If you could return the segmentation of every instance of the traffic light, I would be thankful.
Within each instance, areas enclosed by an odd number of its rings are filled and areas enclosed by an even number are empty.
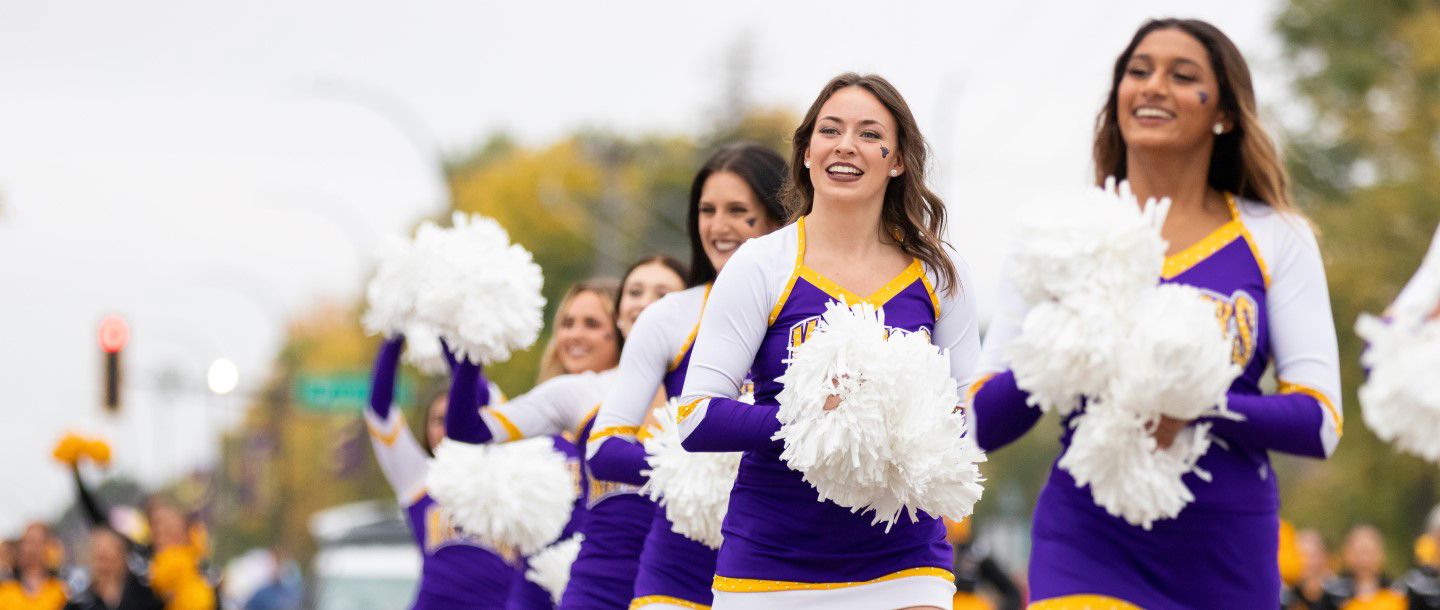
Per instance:
[[[107,412],[115,413],[120,410],[121,376],[120,355],[129,338],[129,329],[124,319],[117,315],[110,315],[102,319],[99,328],[99,342],[103,355],[103,405]]]

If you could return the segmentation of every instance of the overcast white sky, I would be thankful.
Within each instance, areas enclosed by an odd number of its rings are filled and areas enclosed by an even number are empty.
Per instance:
[[[215,428],[234,416],[241,402],[203,396],[203,369],[220,355],[239,362],[243,384],[263,377],[288,316],[325,300],[357,296],[377,237],[400,232],[439,204],[439,186],[431,161],[393,124],[362,105],[323,93],[314,83],[337,80],[377,88],[408,106],[447,153],[466,150],[500,127],[536,145],[584,125],[626,132],[694,132],[713,121],[726,49],[742,38],[752,42],[754,102],[803,110],[827,78],[842,70],[876,71],[889,77],[907,97],[936,151],[936,185],[950,206],[953,240],[989,290],[1014,213],[1036,194],[1086,181],[1091,120],[1104,95],[1109,65],[1143,18],[1192,15],[1214,21],[1235,39],[1258,73],[1261,105],[1284,109],[1288,97],[1270,24],[1275,3],[1247,1],[779,2],[774,0],[598,2],[435,0],[402,3],[341,0],[206,3],[177,0],[62,2],[0,0],[0,402],[0,535],[10,535],[26,520],[50,517],[72,497],[64,472],[47,454],[65,428],[110,436],[116,448],[116,469],[153,485],[214,457]],[[126,415],[115,421],[101,416],[95,325],[106,312],[124,313],[132,323]],[[163,370],[176,369],[191,389],[168,399],[154,388]]]

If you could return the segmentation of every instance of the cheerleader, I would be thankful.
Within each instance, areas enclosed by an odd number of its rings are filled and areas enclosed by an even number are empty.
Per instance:
[[[706,162],[692,182],[687,227],[691,241],[692,263],[688,289],[667,296],[645,312],[628,335],[616,382],[604,399],[587,444],[589,471],[598,480],[642,486],[647,478],[640,473],[649,468],[638,438],[658,387],[666,399],[679,397],[699,322],[714,277],[739,246],[747,240],[770,232],[781,224],[784,213],[778,195],[785,172],[785,161],[776,152],[757,144],[738,144],[721,149]],[[663,508],[645,513],[591,515],[591,520],[612,517],[649,523],[630,608],[691,608],[710,605],[716,552],[673,531]]]
[[[480,409],[455,409],[447,415],[447,436],[457,441],[475,444],[512,441],[532,436],[570,434],[583,444],[590,431],[601,401],[614,382],[616,365],[624,337],[616,324],[620,312],[629,310],[634,300],[683,289],[683,276],[674,272],[656,288],[628,293],[615,302],[613,281],[607,291],[596,290],[597,284],[578,284],[561,304],[556,333],[542,363],[542,381],[534,390],[505,404]],[[580,476],[585,515],[579,528],[584,538],[559,607],[591,609],[626,606],[632,594],[636,566],[653,504],[638,495],[636,486],[595,480],[581,463]],[[488,397],[477,394],[480,365],[462,361],[456,367],[449,398],[452,404],[487,405]],[[627,280],[654,266],[673,272],[674,265],[652,257],[635,265],[626,274]],[[642,513],[648,518],[640,524],[609,518],[610,513]],[[552,371],[585,371],[543,378]]]
[[[56,573],[55,566],[59,565],[60,548],[50,528],[43,523],[35,522],[25,528],[17,544],[13,580],[0,582],[0,610],[61,610],[67,602],[66,586]]]
[[[935,344],[949,350],[952,376],[968,381],[979,353],[972,285],[967,267],[944,245],[945,207],[925,183],[926,144],[906,103],[890,83],[878,76],[845,73],[828,82],[794,133],[790,173],[784,199],[794,223],[742,245],[718,277],[707,302],[686,377],[678,419],[685,449],[744,453],[723,525],[724,542],[718,555],[713,586],[715,608],[948,608],[954,591],[950,549],[942,520],[922,513],[916,522],[903,517],[890,529],[831,501],[818,501],[818,493],[780,459],[783,443],[771,439],[779,429],[777,395],[789,348],[802,343],[831,300],[866,301],[884,310],[884,321],[895,332],[925,332]],[[738,402],[742,383],[753,374],[755,405]]]
[[[404,344],[403,335],[384,341],[375,361],[369,405],[365,417],[377,461],[404,509],[413,535],[422,555],[420,582],[412,610],[484,607],[503,607],[515,572],[509,563],[516,558],[509,550],[491,548],[457,531],[448,512],[427,494],[425,483],[433,448],[445,434],[444,420],[448,405],[443,396],[430,402],[426,411],[423,441],[419,441],[411,434],[401,411],[392,407],[395,383]]]
[[[1110,175],[1129,182],[1139,199],[1170,197],[1173,203],[1161,235],[1171,244],[1159,280],[1195,286],[1214,302],[1217,318],[1233,344],[1232,360],[1244,370],[1229,389],[1228,408],[1244,418],[1210,420],[1217,441],[1197,465],[1211,477],[1185,476],[1195,499],[1174,519],[1158,521],[1147,531],[1102,510],[1065,470],[1053,466],[1034,513],[1029,579],[1034,608],[1278,608],[1281,583],[1277,562],[1279,498],[1269,450],[1325,459],[1335,449],[1342,427],[1337,348],[1323,266],[1314,235],[1290,199],[1287,176],[1271,141],[1260,126],[1248,66],[1232,42],[1215,27],[1202,21],[1167,19],[1144,23],[1115,63],[1108,102],[1098,116],[1094,148],[1097,182]],[[1004,355],[1026,314],[1014,287],[1003,283],[999,310],[987,337],[981,378],[971,387],[976,439],[984,450],[995,450],[1018,438],[1040,418],[1006,368]],[[1163,448],[1190,422],[1164,420],[1153,433]],[[1259,379],[1272,362],[1279,380],[1278,394],[1262,396]],[[1068,445],[1071,429],[1064,425],[1061,442]]]

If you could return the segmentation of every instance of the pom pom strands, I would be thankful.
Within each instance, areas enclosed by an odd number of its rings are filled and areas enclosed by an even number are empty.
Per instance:
[[[1113,178],[1107,180],[1105,189],[1086,189],[1083,194],[1031,217],[1024,222],[1025,230],[1012,259],[1010,274],[1023,298],[1031,303],[1053,300],[1065,301],[1086,296],[1124,297],[1152,287],[1162,271],[1166,246],[1158,234],[1170,207],[1170,200],[1150,201],[1141,206],[1125,182],[1116,186]]]
[[[781,458],[818,491],[821,500],[829,499],[856,512],[874,511],[874,523],[893,525],[903,511],[915,522],[918,511],[959,520],[971,513],[983,490],[978,465],[986,457],[966,439],[964,417],[954,411],[960,399],[945,355],[922,333],[893,333],[884,324],[884,313],[866,302],[852,307],[832,302],[807,341],[792,349],[778,398],[781,427],[775,438],[785,442]],[[825,401],[832,395],[840,397],[839,407],[825,412]]]
[[[537,438],[496,445],[474,445],[447,439],[438,446],[427,479],[427,486],[432,497],[447,509],[461,529],[493,547],[518,549],[523,555],[531,555],[559,537],[569,519],[578,491],[565,457],[554,449],[550,438]]]
[[[577,534],[569,538],[545,548],[529,558],[525,577],[547,591],[555,604],[559,604],[561,598],[568,583],[571,566],[577,557],[584,539],[583,535]]]
[[[646,474],[649,479],[641,491],[651,499],[658,501],[665,510],[674,532],[714,549],[719,549],[722,540],[721,527],[742,456],[740,452],[726,453],[690,453],[682,447],[677,420],[678,404],[673,399],[658,410],[654,431],[644,442],[650,469]]]
[[[1361,362],[1371,372],[1358,393],[1364,421],[1379,438],[1393,444],[1401,450],[1440,465],[1440,378],[1434,373],[1440,365],[1440,319],[1426,319],[1440,301],[1440,230],[1420,268],[1390,310],[1392,318],[1389,322],[1370,315],[1362,315],[1356,325],[1356,333],[1368,343]]]
[[[536,340],[543,322],[542,273],[526,249],[510,242],[507,233],[492,219],[455,213],[451,228],[441,228],[433,223],[421,224],[412,243],[388,245],[379,269],[366,291],[370,306],[364,321],[368,330],[389,335],[410,331],[415,326],[431,330],[449,343],[459,357],[483,364],[506,360],[514,350],[526,348]]]
[[[1231,346],[1216,320],[1214,306],[1194,287],[1156,284],[1163,266],[1166,245],[1158,233],[1168,211],[1168,200],[1140,205],[1124,182],[1117,187],[1111,179],[1104,190],[1093,188],[1059,214],[1051,214],[1027,227],[1011,269],[1014,283],[1031,308],[1008,354],[1019,387],[1030,393],[1030,405],[1069,416],[1088,398],[1084,411],[1069,422],[1075,431],[1060,464],[1108,512],[1147,529],[1158,519],[1174,518],[1194,497],[1182,479],[1190,472],[1207,481],[1209,476],[1195,466],[1210,446],[1209,425],[1201,422],[1182,431],[1169,448],[1159,449],[1151,433],[1163,416],[1186,421],[1208,416],[1234,417],[1224,409],[1226,392],[1241,369],[1231,361]]]

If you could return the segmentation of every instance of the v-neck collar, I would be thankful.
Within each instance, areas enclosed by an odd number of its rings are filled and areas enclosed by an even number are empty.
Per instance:
[[[840,300],[851,306],[865,301],[878,308],[897,295],[917,279],[924,278],[924,269],[919,259],[913,258],[909,265],[885,284],[869,295],[863,297],[831,280],[805,264],[806,243],[805,222],[806,218],[802,216],[797,221],[798,250],[796,263],[798,276],[835,299]]]

